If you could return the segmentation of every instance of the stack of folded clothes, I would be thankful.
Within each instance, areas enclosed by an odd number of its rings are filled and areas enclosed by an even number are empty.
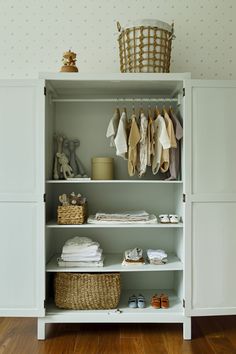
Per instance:
[[[145,261],[143,255],[143,250],[139,248],[133,248],[135,249],[130,249],[125,251],[124,258],[122,264],[123,265],[127,266],[140,265],[145,264]]]
[[[167,259],[167,254],[164,250],[160,249],[155,250],[151,249],[148,249],[147,251],[147,255],[149,263],[155,265],[157,265],[166,264],[168,260]]]
[[[155,215],[148,214],[146,211],[123,211],[125,212],[111,213],[105,213],[99,212],[94,215],[89,216],[88,220],[86,221],[89,223],[102,223],[106,224],[113,223],[157,223],[157,219]]]
[[[86,267],[99,266],[97,267],[103,266],[104,256],[103,258],[102,251],[98,242],[93,242],[90,238],[86,237],[81,237],[77,236],[73,238],[66,241],[63,247],[61,256],[58,260],[58,265],[65,267],[82,267],[80,266]]]

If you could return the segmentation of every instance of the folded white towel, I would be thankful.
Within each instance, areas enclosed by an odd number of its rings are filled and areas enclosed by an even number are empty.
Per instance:
[[[83,251],[87,251],[89,250],[90,252],[94,251],[96,252],[100,246],[98,242],[95,242],[90,239],[91,238],[85,237],[81,237],[77,236],[73,238],[66,241],[63,247],[62,252],[65,253],[75,253],[85,250]]]
[[[83,245],[87,246],[93,244],[93,242],[90,238],[86,237],[82,237],[77,236],[73,237],[75,238],[69,239],[65,242],[65,245],[76,245],[85,246]]]
[[[102,255],[101,254],[95,255],[97,256],[88,257],[80,255],[73,255],[67,256],[69,255],[63,255],[62,253],[61,258],[64,261],[86,261],[88,262],[95,261],[93,262],[98,261],[96,262],[101,261],[102,257]]]
[[[102,257],[100,261],[64,261],[60,258],[57,258],[58,266],[63,267],[103,267],[104,263],[104,257]]]
[[[99,245],[97,242],[95,245],[87,246],[89,247],[72,246],[63,246],[62,251],[64,253],[72,253],[85,252],[92,253],[90,252],[95,252],[99,249]]]
[[[91,261],[91,260],[95,260],[96,261],[97,259],[100,260],[102,256],[103,250],[99,248],[96,252],[88,253],[84,252],[74,253],[63,253],[61,254],[61,258],[64,260],[70,260],[68,259],[75,260],[75,259],[82,260],[87,259]]]

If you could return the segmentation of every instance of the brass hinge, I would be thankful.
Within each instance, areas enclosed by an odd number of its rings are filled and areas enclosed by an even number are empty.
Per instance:
[[[183,88],[183,98],[185,95],[185,88]]]
[[[45,97],[47,93],[47,90],[45,86],[44,87],[44,93]]]
[[[183,194],[183,201],[185,204],[186,200],[186,194]]]
[[[43,201],[46,202],[46,194],[44,192],[43,197]]]
[[[183,308],[185,308],[185,299],[183,299]]]

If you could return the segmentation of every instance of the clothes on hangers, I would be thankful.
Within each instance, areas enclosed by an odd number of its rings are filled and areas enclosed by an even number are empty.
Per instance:
[[[140,132],[139,151],[139,159],[138,174],[140,177],[145,174],[148,160],[148,139],[147,132],[148,124],[148,120],[144,113],[141,113],[140,122],[140,127],[139,132]]]
[[[147,135],[147,166],[151,166],[152,165],[152,161],[154,154],[154,149],[155,143],[154,138],[155,134],[153,120],[150,110],[149,109],[148,118]]]
[[[136,121],[136,117],[133,113],[132,116],[131,127],[128,139],[128,170],[129,176],[134,176],[137,166],[137,162],[138,156],[137,151],[137,147],[140,140],[140,135],[138,126]]]
[[[119,109],[116,110],[111,119],[108,126],[106,135],[110,140],[110,146],[115,146],[116,150],[116,155],[128,160],[128,172],[129,176],[134,176],[137,171],[140,178],[145,174],[148,166],[150,166],[153,174],[155,175],[159,172],[164,173],[168,172],[167,180],[177,179],[179,174],[180,154],[180,141],[183,135],[183,129],[177,117],[171,108],[168,113],[163,106],[163,116],[156,107],[157,118],[153,119],[150,107],[148,111],[148,116],[145,115],[143,108],[140,111],[140,117],[136,117],[134,107],[133,113],[129,119],[125,107],[119,119]]]
[[[114,140],[116,136],[118,128],[120,117],[120,112],[118,108],[117,108],[114,113],[111,119],[110,120],[107,130],[106,135],[107,138],[110,138],[110,145],[111,147],[115,147],[115,143]]]
[[[157,174],[159,170],[161,164],[162,150],[165,149],[169,149],[171,145],[169,137],[167,132],[166,125],[164,118],[159,114],[157,118],[154,121],[154,129],[155,133],[154,138],[155,143],[154,154],[152,162],[152,170],[153,174]]]
[[[126,111],[123,111],[120,118],[116,136],[115,137],[114,142],[116,149],[116,155],[121,157],[125,159],[127,159],[128,148],[127,141],[127,116]]]
[[[169,170],[170,176],[165,180],[173,180],[177,179],[179,174],[180,158],[181,144],[180,142],[183,136],[183,129],[176,115],[173,110],[174,109],[170,109],[169,112],[170,120],[171,118],[174,127],[175,137],[176,137],[177,147],[175,148],[171,148],[170,151],[170,163]]]
[[[170,146],[166,149],[167,148],[163,148],[161,156],[160,169],[163,174],[169,170],[170,161],[170,157],[169,152],[170,148],[177,148],[177,144],[176,142],[174,129],[172,121],[169,116],[166,110],[164,108],[164,117],[166,128],[167,133],[169,138],[170,144]]]

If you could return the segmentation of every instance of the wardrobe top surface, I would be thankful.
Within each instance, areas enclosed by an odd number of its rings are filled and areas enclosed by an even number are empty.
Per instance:
[[[131,94],[136,96],[141,95],[165,95],[172,96],[182,89],[184,80],[192,78],[191,77],[190,73],[169,73],[165,74],[153,73],[134,73],[98,74],[65,73],[64,73],[41,73],[40,78],[45,80],[51,87],[56,97],[78,97],[81,95],[94,95],[107,96],[118,95],[124,97]]]

